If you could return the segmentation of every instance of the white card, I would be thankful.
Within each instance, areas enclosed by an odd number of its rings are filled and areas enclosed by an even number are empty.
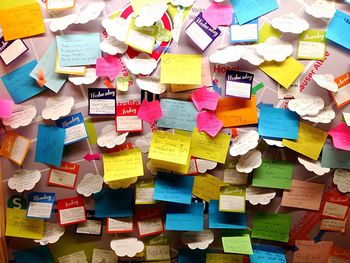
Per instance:
[[[240,157],[240,158],[236,166],[237,171],[240,172],[249,173],[253,171],[253,169],[255,169],[259,167],[262,163],[262,156],[260,151],[256,150],[252,150],[246,154]]]
[[[103,177],[99,175],[97,175],[90,173],[86,173],[82,179],[77,186],[77,191],[78,193],[87,197],[91,196],[93,194],[97,193],[101,191],[103,186]]]
[[[71,111],[74,104],[74,99],[73,97],[63,96],[58,96],[56,97],[51,97],[47,99],[45,108],[42,111],[42,118],[45,119],[56,120],[62,117],[69,115]]]
[[[229,152],[231,156],[237,156],[246,154],[249,151],[257,147],[259,140],[259,135],[257,131],[253,130],[246,132],[240,134],[232,140],[232,142],[231,147]]]
[[[3,37],[0,37],[0,44],[2,48],[0,50],[0,57],[6,66],[8,65],[28,50],[27,46],[24,43],[21,39],[17,39],[12,42],[4,42],[4,41]]]
[[[92,262],[90,263],[116,263],[118,260],[116,254],[111,250],[105,250],[93,248]]]
[[[220,194],[219,203],[219,210],[222,211],[226,211],[230,212],[231,211],[240,212],[244,212],[245,210],[245,197],[243,196],[236,196]]]
[[[301,93],[294,99],[289,101],[288,106],[288,108],[292,111],[296,112],[298,115],[302,116],[306,115],[313,116],[317,115],[324,107],[324,102],[322,98],[318,96],[305,95]]]
[[[212,231],[210,230],[203,230],[205,231],[195,232],[186,232],[182,234],[181,239],[181,240],[183,244],[188,246],[191,250],[198,249],[205,250],[214,240],[214,235]]]
[[[96,235],[101,235],[102,233],[102,226],[103,224],[101,220],[93,220],[87,219],[87,221],[82,223],[77,224],[76,232],[77,234]]]
[[[138,225],[139,235],[143,237],[144,236],[150,235],[154,233],[164,232],[162,231],[164,231],[162,219],[160,218],[153,218],[155,219],[144,220],[138,221]]]
[[[133,230],[133,218],[107,218],[107,233],[121,233],[132,232]]]
[[[65,232],[65,228],[56,223],[53,223],[45,221],[44,224],[44,235],[42,239],[38,240],[34,240],[34,242],[38,243],[43,246],[50,244],[56,243],[59,239],[64,233]]]
[[[20,127],[24,127],[29,125],[33,120],[35,117],[37,112],[36,108],[32,105],[14,105],[14,107],[11,116],[7,118],[2,118],[2,122],[5,126],[9,126],[13,129],[16,129]]]
[[[15,190],[20,193],[21,193],[26,190],[32,190],[35,186],[40,180],[41,179],[41,175],[40,171],[36,170],[27,170],[21,169],[15,171],[13,177],[9,178],[8,185],[10,189]]]
[[[251,185],[250,186],[246,188],[246,200],[253,205],[259,205],[257,204],[265,205],[269,204],[272,199],[276,196],[276,191],[273,189],[263,188],[259,187],[255,187]]]
[[[123,144],[126,140],[126,136],[127,137],[129,133],[128,132],[124,133],[120,133],[116,132],[116,129],[114,125],[106,125],[102,130],[100,136],[98,136],[97,141],[98,146],[103,147],[110,149],[114,148],[115,146]]]
[[[53,203],[37,202],[29,202],[27,210],[27,217],[37,218],[46,219],[50,219],[53,206]]]
[[[343,193],[347,193],[350,192],[350,171],[348,170],[340,169],[336,169],[334,173],[333,182],[336,186],[337,185],[338,190]]]
[[[144,243],[136,238],[132,237],[120,237],[122,238],[115,239],[111,241],[110,245],[117,255],[118,256],[122,257],[124,256],[133,257],[138,253],[142,252],[144,249]]]
[[[298,159],[299,163],[301,163],[305,168],[305,169],[314,173],[317,175],[321,176],[329,172],[330,172],[330,168],[321,167],[321,163],[322,162],[318,161],[311,160],[305,157],[299,156]]]

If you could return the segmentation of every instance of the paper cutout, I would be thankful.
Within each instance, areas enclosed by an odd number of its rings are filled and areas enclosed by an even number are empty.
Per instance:
[[[296,112],[298,115],[303,116],[307,115],[314,116],[318,114],[324,107],[324,102],[322,98],[318,96],[314,96],[301,94],[300,95],[295,98],[295,99],[290,101],[288,104],[288,108],[292,111]]]
[[[159,101],[157,100],[155,100],[151,102],[149,102],[145,99],[146,100],[143,100],[138,112],[137,116],[142,120],[147,122],[153,125],[156,120],[162,118],[162,109]]]
[[[166,90],[166,85],[160,83],[160,79],[156,77],[141,77],[143,76],[136,78],[136,82],[139,87],[141,90],[145,90],[155,94],[161,94],[165,92]]]
[[[202,250],[207,249],[210,244],[214,241],[214,235],[212,231],[210,230],[205,230],[201,232],[186,232],[182,234],[181,239],[182,243],[188,246],[192,250],[196,249],[200,249]]]
[[[77,191],[78,193],[83,195],[86,197],[88,197],[92,195],[101,191],[103,186],[103,177],[102,177],[99,175],[92,174],[90,173],[86,173],[83,178],[79,183],[77,186]]]
[[[211,170],[216,168],[217,164],[217,162],[215,162],[207,160],[199,159],[197,159],[195,160],[197,167],[199,173],[204,173],[208,171],[206,170]]]
[[[135,143],[136,147],[138,147],[141,151],[143,153],[148,153],[151,143],[152,136],[152,132],[150,132],[136,139]]]
[[[126,20],[118,16],[116,18],[112,19],[108,18],[103,20],[102,23],[102,25],[106,30],[109,36],[114,37],[118,40],[122,42],[124,42],[126,39],[130,23],[130,20]]]
[[[324,107],[317,115],[313,116],[305,115],[306,116],[301,116],[301,118],[315,123],[330,123],[335,117],[335,113],[332,107]]]
[[[273,18],[271,24],[273,28],[277,29],[282,32],[287,33],[299,34],[309,29],[309,23],[305,20],[297,16],[297,15],[293,13],[289,13],[278,17]]]
[[[350,149],[350,128],[343,122],[342,122],[335,127],[328,131],[328,133],[331,137],[332,136],[334,147],[338,149],[343,150],[349,151]]]
[[[2,122],[5,126],[9,126],[13,129],[16,129],[20,127],[24,127],[29,125],[33,120],[35,117],[37,112],[36,108],[32,105],[15,105],[12,112],[11,116],[7,118],[2,118]]]
[[[111,241],[110,245],[112,249],[113,249],[117,256],[122,257],[126,256],[131,257],[133,257],[138,253],[142,252],[144,249],[144,243],[136,238],[132,237],[128,237],[122,238],[124,237],[116,239],[115,239]]]
[[[266,205],[270,203],[272,199],[276,196],[276,191],[271,189],[256,187],[255,187],[251,185],[250,186],[246,188],[246,200],[249,201],[250,204],[255,205],[261,204],[262,205]]]
[[[175,6],[179,6],[186,7],[186,8],[191,6],[196,1],[194,0],[170,0],[170,3]]]
[[[240,157],[240,158],[236,166],[236,168],[238,172],[249,173],[253,171],[253,169],[255,169],[259,167],[262,163],[262,156],[260,151],[256,150],[253,150],[251,151]]]
[[[93,0],[80,9],[77,20],[76,19],[75,24],[84,24],[97,18],[105,7],[105,2],[102,0]]]
[[[316,174],[317,175],[321,176],[329,172],[330,172],[330,168],[326,168],[321,166],[321,162],[319,161],[312,161],[307,159],[307,158],[299,156],[298,159],[299,163],[303,165],[305,168],[307,170]]]
[[[114,181],[106,182],[105,183],[112,189],[127,188],[129,187],[137,181],[138,181],[138,177],[131,177],[133,178],[128,178]]]
[[[259,55],[263,57],[266,61],[271,61],[273,60],[278,62],[282,62],[288,57],[292,55],[293,51],[293,47],[290,43],[286,42],[283,41],[276,37],[270,37],[266,39],[264,43],[261,43],[256,46],[256,50]]]
[[[75,76],[73,75],[69,76],[68,80],[73,83],[73,84],[79,86],[77,85],[87,84],[85,85],[91,84],[97,80],[96,69],[94,68],[87,68],[86,71],[85,76]]]
[[[262,138],[268,145],[273,146],[279,147],[282,148],[284,147],[282,143],[282,140],[276,140],[272,139]]]
[[[343,193],[347,193],[350,192],[350,174],[348,170],[340,169],[336,169],[334,173],[333,182],[333,183],[337,185],[338,190]]]
[[[123,144],[126,140],[127,137],[129,133],[117,133],[115,130],[115,126],[113,125],[106,125],[102,130],[100,135],[97,139],[97,142],[98,146],[103,147],[110,149],[114,148],[115,146]]]
[[[48,244],[53,244],[57,242],[64,233],[65,232],[65,228],[55,223],[45,222],[44,225],[44,235],[42,239],[38,240],[34,240],[34,242],[38,243],[43,246],[47,245]]]
[[[157,66],[157,63],[155,59],[149,57],[149,55],[144,53],[142,53],[136,57],[135,58],[126,60],[125,63],[127,69],[131,71],[131,73],[136,75],[138,74],[147,75],[152,73]]]
[[[227,25],[225,26],[231,25],[232,21],[232,16],[233,10],[231,4],[219,4],[215,2],[213,2],[203,13],[203,17],[213,28],[217,28],[220,25]]]
[[[57,120],[61,117],[68,116],[71,111],[74,104],[74,98],[72,97],[64,96],[60,96],[58,97],[51,97],[47,99],[45,108],[43,109],[42,114],[42,118],[45,119],[49,120],[49,119],[53,120]]]
[[[198,113],[197,118],[197,122],[198,130],[199,132],[204,131],[212,137],[215,137],[220,131],[223,126],[223,123],[219,120],[216,117],[216,116],[215,112],[211,112],[207,111],[209,112],[202,112]]]
[[[325,0],[316,0],[315,2],[310,5],[307,5],[305,8],[305,12],[312,16],[316,18],[332,18],[334,15],[336,11],[335,4],[334,2],[330,2]]]
[[[166,3],[164,1],[160,1],[158,2],[153,3],[149,4],[146,4],[141,7],[139,11],[139,15],[136,17],[135,21],[135,25],[138,27],[149,27],[153,25],[156,22],[160,20],[166,11],[168,7]]]
[[[9,188],[18,192],[21,193],[26,190],[32,190],[35,186],[40,180],[41,179],[41,175],[40,171],[36,170],[31,170],[19,169],[21,170],[16,170],[11,178],[9,179],[8,184]]]
[[[229,152],[231,156],[237,156],[246,154],[249,151],[253,149],[258,145],[259,141],[259,135],[256,131],[252,130],[247,132],[240,134],[232,140],[232,142],[231,147]]]
[[[338,86],[336,82],[334,80],[334,76],[331,74],[314,74],[313,73],[312,78],[317,84],[319,86],[322,88],[326,89],[333,92],[337,92],[338,90]]]
[[[109,36],[107,38],[103,40],[100,44],[100,49],[104,52],[111,55],[121,54],[125,53],[128,47],[126,44],[120,41],[113,37]]]
[[[200,111],[204,109],[211,110],[215,111],[220,97],[216,92],[208,91],[206,86],[201,87],[203,88],[198,89],[191,94],[191,98],[198,111]]]
[[[50,24],[50,29],[52,32],[56,32],[60,30],[65,30],[69,25],[74,24],[74,23],[78,18],[78,12],[74,13],[67,15],[61,17],[53,18]]]
[[[115,79],[118,74],[124,69],[124,67],[121,61],[117,58],[111,55],[109,55],[101,58],[97,58],[96,63],[96,75],[100,77],[108,77],[111,81]]]

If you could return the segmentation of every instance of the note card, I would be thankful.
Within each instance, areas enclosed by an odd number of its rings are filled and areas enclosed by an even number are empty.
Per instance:
[[[61,118],[56,121],[57,126],[61,128],[65,129],[65,139],[64,144],[67,145],[84,140],[88,137],[86,129],[83,115],[80,112],[66,117]]]
[[[69,66],[73,66],[96,65],[96,59],[102,56],[101,51],[99,47],[100,41],[100,37],[99,33],[92,33],[90,34],[80,34],[68,35],[56,36],[57,44],[58,51],[59,65],[64,67]]]
[[[325,36],[326,32],[321,30],[317,30],[311,29],[313,30],[307,30],[300,34],[299,38],[297,54],[297,58],[300,59],[319,60],[323,60],[325,55],[326,47],[326,40]]]
[[[14,256],[17,263],[35,262],[36,263],[53,263],[52,255],[48,246],[39,246],[41,247],[32,248],[24,250],[19,250],[14,252]]]
[[[251,97],[251,92],[254,75],[250,73],[246,72],[231,70],[227,70],[226,74],[225,91],[227,96],[230,96],[239,98],[250,99]]]
[[[28,195],[28,200],[27,217],[33,218],[50,219],[51,217],[52,210],[55,200],[55,193],[34,192],[30,192]]]
[[[253,238],[258,238],[267,240],[271,240],[283,242],[288,242],[289,237],[289,233],[292,221],[292,216],[288,214],[272,214],[266,213],[256,212],[254,216],[253,222],[252,235]]]
[[[240,43],[245,42],[243,43],[250,42],[255,42],[257,41],[259,36],[258,27],[258,19],[255,19],[248,22],[242,25],[240,25],[237,18],[235,14],[233,14],[232,17],[232,23],[230,27],[230,39],[232,43]]]
[[[326,38],[348,49],[350,49],[350,26],[349,28],[350,20],[350,15],[347,14],[338,10],[336,10],[335,14],[330,22],[326,31]]]
[[[115,115],[116,107],[116,90],[114,89],[96,88],[89,88],[88,91],[89,103],[88,107],[89,113],[89,115],[103,116],[107,116],[109,115],[113,116]]]
[[[117,99],[117,105],[115,118],[116,128],[116,132],[137,132],[143,130],[143,125],[142,120],[138,118],[138,113],[141,103],[141,99],[139,94],[132,94],[124,95],[118,94]]]
[[[202,59],[201,55],[179,54],[164,54],[161,56],[160,77],[160,82],[166,84],[196,84],[200,85],[202,77],[201,76],[202,63]]]
[[[244,213],[233,213],[223,212],[219,211],[219,201],[217,200],[211,200],[209,206],[209,228],[212,229],[246,229],[247,227],[247,215]]]
[[[21,39],[18,39],[6,42],[3,36],[1,36],[0,39],[0,58],[5,65],[6,66],[7,66],[12,62],[18,58],[27,51],[29,50],[27,46],[25,44]]]
[[[84,222],[87,220],[86,217],[84,198],[80,197],[71,197],[69,198],[57,200],[57,206],[59,222],[60,225],[63,226]]]
[[[250,255],[253,254],[253,248],[252,250],[251,240],[249,235],[243,235],[241,236],[223,236],[222,238],[222,242],[225,254],[226,253],[233,253]]]
[[[136,222],[138,230],[138,234],[140,238],[144,237],[149,236],[160,234],[164,232],[164,224],[162,218],[162,210],[159,208],[153,207],[155,208],[149,208],[146,210],[142,210],[137,211],[135,216],[136,218]]]
[[[245,187],[237,186],[223,186],[220,188],[219,203],[219,211],[226,212],[228,212],[245,213],[246,205],[245,195],[246,195]]]
[[[349,151],[341,150],[335,148],[331,139],[327,139],[327,140],[323,147],[322,153],[321,166],[324,167],[333,168],[337,168],[350,169],[350,153]]]
[[[31,144],[31,140],[12,131],[7,131],[1,145],[1,154],[18,165],[20,165],[21,166],[29,150],[30,144]]]
[[[80,167],[80,165],[72,163],[66,162],[62,162],[60,167],[51,167],[49,174],[48,183],[50,185],[72,189],[74,189],[74,188],[79,171]]]
[[[254,254],[250,256],[250,262],[253,263],[262,263],[260,262],[267,263],[273,263],[277,262],[282,263],[286,263],[286,257],[284,249],[277,247],[270,246],[257,244],[252,244]]]

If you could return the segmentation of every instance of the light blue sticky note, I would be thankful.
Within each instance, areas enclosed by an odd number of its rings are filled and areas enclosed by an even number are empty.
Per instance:
[[[175,174],[159,172],[156,178],[154,194],[154,200],[164,201],[178,203],[187,204],[191,204],[192,194],[192,190],[194,182],[194,176],[186,176]]]
[[[45,86],[56,93],[60,90],[66,81],[68,77],[68,75],[62,74],[58,74],[55,72],[56,58],[56,52],[57,48],[56,41],[53,41],[53,42],[50,46],[46,51],[39,62],[30,74],[30,76],[36,80],[38,79],[38,70],[43,70],[45,78],[46,81]]]
[[[157,126],[164,128],[172,128],[181,130],[192,131],[196,126],[196,117],[198,113],[193,103],[192,102],[175,100],[169,99],[164,99],[160,100],[163,113],[163,117],[157,121]]]
[[[278,8],[278,4],[276,0],[243,0],[245,1],[239,0],[230,0],[240,25],[244,24],[263,15],[272,11]]]
[[[326,31],[326,38],[348,49],[350,49],[350,15],[342,12],[338,10],[336,10],[336,12],[334,16],[331,20]]]
[[[247,225],[246,214],[242,213],[238,213],[224,212],[219,211],[219,201],[217,200],[211,200],[209,206],[209,228],[212,229],[246,229]]]
[[[286,258],[285,254],[284,249],[276,247],[264,245],[257,244],[253,244],[252,246],[254,254],[250,256],[250,262],[253,263],[277,263],[275,262],[282,263],[286,263]]]
[[[47,88],[42,88],[38,85],[34,79],[29,76],[31,72],[38,63],[34,60],[30,62],[13,71],[8,74],[4,75],[1,79],[12,98],[16,104],[18,104],[29,99],[42,92]]]
[[[51,253],[48,247],[49,246],[38,246],[40,247],[33,248],[26,250],[21,250],[14,252],[14,255],[16,263],[26,263],[30,262],[41,263],[53,263],[53,261]]]
[[[322,153],[321,166],[324,167],[331,168],[335,168],[350,169],[350,153],[349,151],[341,150],[335,148],[331,139],[328,139],[325,144],[323,148]]]
[[[35,159],[36,162],[39,162],[60,167],[61,163],[64,145],[65,135],[65,129],[62,129],[55,126],[48,126],[41,124],[38,125],[38,130],[36,146]]]
[[[59,62],[59,66],[72,66],[95,65],[96,63],[96,59],[102,56],[101,51],[99,47],[100,41],[100,37],[99,33],[93,33],[91,34],[80,34],[68,35],[56,36],[58,52]]]
[[[166,210],[166,220],[165,229],[168,231],[203,231],[204,223],[204,203],[200,202],[194,202],[188,205],[184,204],[174,204],[168,203]]]
[[[180,250],[179,248],[178,263],[187,263],[191,262],[202,263],[206,263],[206,256],[207,252],[202,250],[196,249],[197,250],[185,249],[181,248]]]
[[[258,19],[255,19],[243,25],[240,25],[236,16],[233,12],[232,23],[230,27],[230,39],[232,43],[252,42],[256,42],[259,38],[259,34]]]
[[[266,107],[262,106],[260,109],[259,119],[258,126],[258,134],[265,137],[275,138],[298,139],[299,119],[298,115],[294,112],[284,109],[278,108]]]
[[[133,215],[133,192],[131,188],[127,188],[125,189],[103,189],[101,192],[94,194],[95,208],[95,218],[117,217],[115,218],[132,217]]]
[[[57,120],[56,122],[57,126],[66,130],[65,143],[63,144],[68,145],[85,139],[89,137],[88,136],[83,116],[80,112]]]

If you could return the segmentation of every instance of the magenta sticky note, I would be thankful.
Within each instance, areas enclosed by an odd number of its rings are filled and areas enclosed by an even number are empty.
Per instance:
[[[205,85],[202,88],[198,89],[192,93],[191,98],[198,111],[201,111],[202,109],[215,110],[216,110],[219,99],[219,94],[215,92],[208,91],[208,90]]]
[[[233,11],[232,5],[229,3],[223,3],[213,2],[207,9],[203,11],[203,17],[209,24],[211,26],[216,29],[219,25],[226,26],[231,25],[232,21],[232,17]]]
[[[111,80],[114,80],[117,75],[124,69],[124,67],[120,59],[114,56],[110,55],[108,55],[108,56],[96,59],[96,75],[102,77],[107,77]]]
[[[159,101],[157,100],[155,100],[151,102],[148,102],[145,98],[142,102],[138,112],[138,117],[143,120],[153,125],[156,120],[162,118],[162,114],[163,116],[161,105]]]
[[[350,129],[345,123],[341,123],[334,128],[330,130],[329,131],[328,133],[331,137],[332,136],[334,147],[338,149],[343,150],[349,151],[350,149]]]
[[[10,117],[13,110],[14,104],[15,103],[11,100],[5,99],[1,99],[0,97],[0,119],[2,116],[2,118],[6,117]]]
[[[198,131],[204,131],[209,135],[212,137],[215,137],[219,132],[223,126],[223,123],[219,120],[216,117],[215,112],[209,111],[207,112],[202,112],[198,113],[197,118],[197,123]]]

